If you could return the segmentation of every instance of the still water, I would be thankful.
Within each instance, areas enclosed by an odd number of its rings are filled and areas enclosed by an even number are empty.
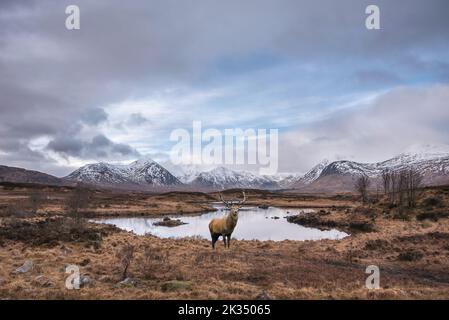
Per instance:
[[[289,223],[285,217],[303,212],[314,211],[311,209],[284,209],[273,207],[266,209],[262,209],[255,207],[244,207],[239,210],[239,218],[238,223],[232,235],[233,238],[240,240],[272,240],[276,241],[289,240],[309,240],[332,239],[341,239],[349,234],[336,230],[322,231],[318,229],[304,227],[297,224]],[[154,225],[154,223],[162,220],[162,218],[130,217],[105,218],[92,220],[99,223],[111,224],[128,231],[131,231],[138,235],[151,234],[163,238],[175,238],[197,236],[210,239],[210,235],[208,225],[211,219],[225,216],[229,211],[222,207],[216,207],[218,211],[195,216],[169,216],[173,219],[179,219],[187,224],[174,227],[158,226]]]

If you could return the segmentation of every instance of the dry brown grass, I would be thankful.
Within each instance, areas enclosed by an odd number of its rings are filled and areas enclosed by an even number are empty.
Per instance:
[[[449,298],[449,223],[448,218],[442,218],[437,221],[418,221],[415,216],[428,208],[421,207],[409,213],[411,220],[394,220],[381,204],[368,210],[348,200],[333,200],[329,198],[316,200],[321,205],[328,202],[329,208],[322,215],[323,219],[346,222],[350,219],[367,219],[375,224],[376,232],[360,232],[341,240],[303,241],[234,241],[232,249],[225,249],[220,241],[215,251],[211,250],[209,241],[197,238],[175,239],[162,239],[151,236],[138,236],[113,228],[102,230],[103,226],[86,224],[87,234],[102,232],[101,242],[96,245],[89,241],[72,241],[61,234],[48,232],[49,236],[39,236],[39,243],[31,241],[34,230],[53,230],[52,219],[40,218],[23,218],[18,226],[25,225],[30,231],[24,237],[0,236],[0,299],[236,299],[252,299],[264,292],[277,299],[432,299]],[[67,290],[64,285],[66,277],[65,266],[71,264],[79,265],[83,276],[88,276],[93,280],[91,284],[78,290]],[[182,197],[178,194],[164,195],[137,195],[134,202],[132,198],[111,200],[111,208],[126,201],[137,203],[154,201],[159,209],[164,201],[180,204],[175,199]],[[379,265],[381,272],[381,289],[372,291],[365,288],[365,268],[372,264]],[[127,270],[127,276],[133,280],[129,285],[120,285],[124,271],[116,254],[126,246],[132,246],[134,251]],[[12,272],[27,260],[32,260],[34,264],[33,270],[22,275]],[[442,197],[444,206],[447,200],[445,192],[432,189],[425,195]],[[208,205],[204,196],[192,196],[192,204]],[[270,195],[266,195],[264,200],[272,204],[290,200],[269,199]],[[0,218],[0,225],[3,231],[8,222],[8,218]],[[21,197],[20,192],[13,191],[6,198]],[[290,202],[302,203],[314,200],[301,198]],[[0,201],[4,201],[6,192],[0,193]],[[48,282],[37,281],[42,274]],[[42,225],[33,226],[44,220]],[[345,206],[341,206],[341,201],[345,201]],[[55,197],[62,196],[56,192]]]

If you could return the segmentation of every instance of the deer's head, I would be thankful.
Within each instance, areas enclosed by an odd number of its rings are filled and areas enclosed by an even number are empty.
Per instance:
[[[245,192],[242,192],[243,196],[243,199],[239,201],[230,201],[224,200],[222,195],[223,194],[219,193],[220,197],[220,199],[226,207],[230,209],[230,213],[233,218],[237,218],[239,209],[243,206],[246,201],[246,196]]]

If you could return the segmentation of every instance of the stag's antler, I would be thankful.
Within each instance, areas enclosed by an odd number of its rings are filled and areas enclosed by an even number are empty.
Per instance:
[[[229,208],[230,206],[231,208],[232,203],[230,203],[224,200],[221,192],[219,192],[219,196],[221,201],[225,204],[225,206]]]
[[[235,201],[230,202],[223,199],[222,193],[220,191],[219,194],[220,200],[224,203],[226,207],[230,208],[232,206],[237,206],[241,207],[246,201],[246,195],[244,191],[242,191],[243,197],[244,198],[240,201]]]
[[[238,207],[239,206],[242,206],[246,201],[246,195],[244,191],[242,191],[243,195],[243,199],[241,201],[237,202]]]

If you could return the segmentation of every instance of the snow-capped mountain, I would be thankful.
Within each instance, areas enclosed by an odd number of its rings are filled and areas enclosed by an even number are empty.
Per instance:
[[[191,183],[192,186],[197,187],[203,187],[220,189],[233,188],[251,188],[274,189],[279,187],[278,183],[271,178],[266,176],[259,176],[250,172],[233,170],[223,167],[219,167],[209,171],[200,173]]]
[[[164,186],[179,185],[182,183],[167,170],[156,162],[152,160],[138,160],[128,165],[129,169],[130,176],[132,181],[141,184],[149,184],[155,186]]]
[[[269,179],[278,185],[279,188],[289,188],[293,183],[297,181],[302,177],[305,175],[302,173],[277,173],[279,174],[268,176],[264,176]]]
[[[413,168],[422,174],[424,183],[428,185],[434,184],[449,183],[449,147],[443,146],[426,145],[424,146],[416,146],[397,156],[382,162],[372,163],[362,163],[346,160],[329,163],[324,162],[319,164],[292,185],[295,188],[317,189],[324,190],[338,186],[340,188],[352,188],[353,180],[356,176],[365,175],[374,179],[378,179],[384,170],[397,171]]]
[[[280,174],[272,176],[262,176],[250,172],[233,170],[225,167],[207,167],[196,165],[190,165],[174,166],[169,163],[162,166],[150,159],[144,159],[138,160],[128,165],[116,165],[105,163],[90,164],[80,168],[63,179],[69,181],[76,181],[94,184],[129,186],[127,185],[160,187],[183,186],[189,188],[214,189],[241,188],[274,189],[281,189],[290,188],[317,191],[340,191],[353,189],[354,178],[361,175],[367,175],[375,180],[380,178],[382,172],[387,169],[397,171],[409,168],[416,168],[424,177],[424,183],[428,185],[436,184],[449,183],[449,146],[424,145],[412,147],[397,156],[382,162],[370,163],[363,163],[345,160],[331,162],[327,160],[322,161],[305,174]]]
[[[76,170],[63,179],[71,181],[82,182],[92,184],[119,185],[163,186],[181,185],[181,182],[162,166],[150,159],[141,159],[143,160],[138,160],[128,165],[116,165],[105,163],[88,164]]]
[[[165,168],[183,183],[188,184],[194,180],[203,172],[209,171],[215,168],[214,166],[199,165],[189,164],[174,165],[170,160],[166,162],[162,163],[163,167]]]
[[[292,181],[292,183],[294,183],[297,185],[306,185],[312,182],[318,178],[321,174],[324,169],[328,166],[330,160],[324,159],[305,174],[304,175],[299,177],[296,181]]]
[[[398,171],[409,168],[413,168],[424,174],[428,173],[433,174],[445,174],[449,173],[449,152],[436,152],[425,149],[417,153],[411,152],[406,152],[383,162],[373,163],[361,163],[350,161],[337,161],[330,164],[325,167],[320,175],[320,176],[340,174],[341,175],[366,175],[370,177],[380,176],[383,170],[387,170]]]

